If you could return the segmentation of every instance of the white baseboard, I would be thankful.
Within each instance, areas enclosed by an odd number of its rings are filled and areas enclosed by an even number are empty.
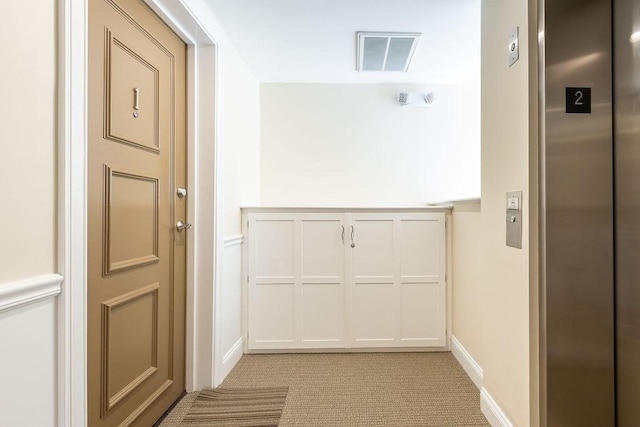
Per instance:
[[[235,235],[229,236],[224,238],[224,247],[227,248],[233,246],[240,245],[243,243],[244,237],[242,234],[237,234],[239,235]]]
[[[222,371],[221,376],[222,380],[228,375],[238,362],[243,355],[244,339],[241,337],[231,348],[223,357],[222,364]]]
[[[455,336],[451,336],[451,352],[463,368],[467,374],[480,391],[483,387],[483,370],[470,354],[458,340]]]
[[[59,295],[61,291],[61,285],[63,280],[63,276],[56,274],[48,274],[10,283],[0,284],[0,312],[13,309],[45,299],[55,297]]]
[[[487,390],[483,387],[480,392],[481,410],[484,415],[487,419],[492,427],[513,427],[513,425],[509,419],[492,397]]]

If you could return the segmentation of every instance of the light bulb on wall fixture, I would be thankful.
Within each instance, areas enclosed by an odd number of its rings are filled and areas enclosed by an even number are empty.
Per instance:
[[[432,105],[436,100],[434,92],[424,93],[414,93],[400,92],[397,99],[399,104],[402,106],[427,107]]]

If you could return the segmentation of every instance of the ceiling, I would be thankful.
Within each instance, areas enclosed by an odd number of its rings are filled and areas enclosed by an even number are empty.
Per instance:
[[[426,84],[470,82],[478,82],[480,66],[480,0],[205,0],[237,49],[259,81],[264,82],[346,83],[398,83],[405,82]],[[422,36],[408,72],[368,72],[360,73],[356,71],[356,31],[421,32]]]

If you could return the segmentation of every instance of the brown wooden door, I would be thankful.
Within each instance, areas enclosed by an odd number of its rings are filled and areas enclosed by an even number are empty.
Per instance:
[[[89,426],[152,425],[183,392],[185,372],[185,241],[187,231],[178,232],[175,227],[177,220],[185,220],[187,198],[177,198],[176,189],[186,185],[185,120],[185,96],[186,46],[141,0],[89,0],[88,232],[88,298],[87,302],[88,378]]]

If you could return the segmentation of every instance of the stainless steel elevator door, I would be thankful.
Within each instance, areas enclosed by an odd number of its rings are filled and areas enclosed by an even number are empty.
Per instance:
[[[543,310],[546,344],[542,349],[542,364],[547,367],[541,384],[544,399],[546,389],[546,413],[542,414],[543,425],[551,427],[609,427],[614,425],[614,302],[612,126],[611,41],[611,0],[555,0],[545,2],[544,55],[544,136],[542,177],[544,233]],[[571,113],[567,103],[570,91],[566,88],[590,88],[592,105],[589,112],[579,114]]]
[[[617,425],[623,427],[640,425],[640,319],[640,3],[636,0],[615,0],[614,5],[614,121],[616,225],[615,229],[616,243],[616,357]]]

